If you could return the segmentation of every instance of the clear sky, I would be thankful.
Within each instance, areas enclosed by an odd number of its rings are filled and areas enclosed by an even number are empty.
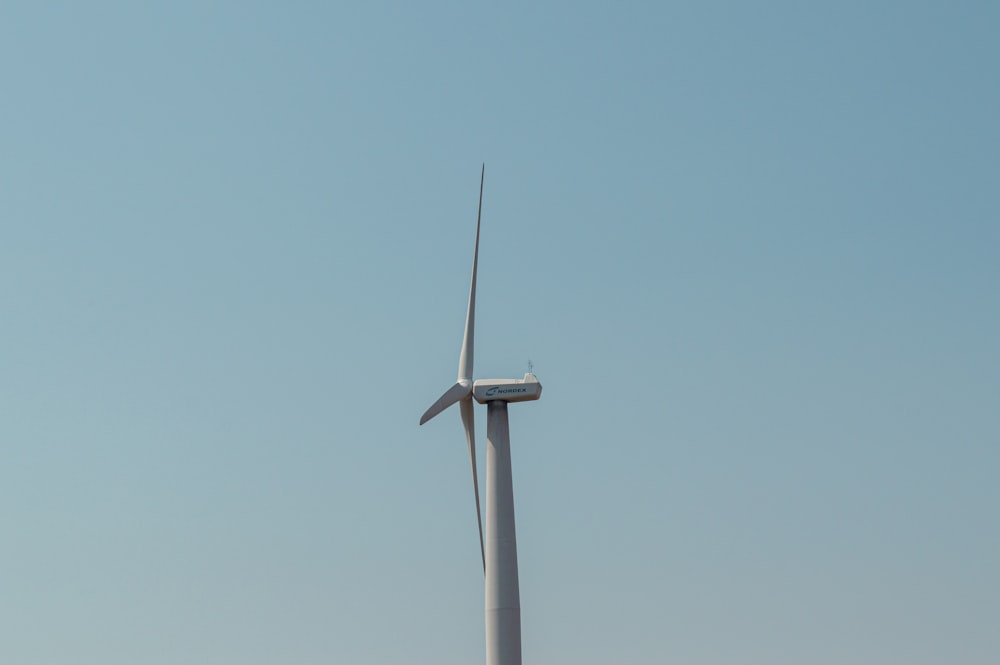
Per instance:
[[[483,661],[483,588],[468,463],[457,410],[418,428],[418,416],[454,380],[465,312],[481,162],[486,162],[476,376],[520,377],[530,358],[545,390],[541,401],[511,407],[525,663],[995,664],[1000,654],[1000,46],[997,2],[663,3],[530,2],[280,3],[3,2],[0,20],[0,663],[92,665],[455,664]],[[486,410],[477,409],[482,456]]]

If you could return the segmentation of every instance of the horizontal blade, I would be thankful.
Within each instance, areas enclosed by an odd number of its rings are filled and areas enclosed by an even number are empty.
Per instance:
[[[475,498],[483,567],[485,574],[485,557],[483,531],[478,483],[475,440],[474,411],[472,397],[466,397],[460,401],[461,416],[465,430],[469,453],[473,480]]]
[[[472,385],[470,381],[460,381],[448,389],[423,415],[420,420],[420,426],[429,420],[434,417],[453,404],[470,395],[472,390]]]

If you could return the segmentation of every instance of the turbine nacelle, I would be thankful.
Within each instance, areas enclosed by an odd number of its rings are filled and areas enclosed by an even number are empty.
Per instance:
[[[475,400],[483,405],[491,401],[519,402],[536,400],[540,398],[542,387],[533,373],[527,373],[522,380],[512,379],[483,379],[474,381],[472,393]]]

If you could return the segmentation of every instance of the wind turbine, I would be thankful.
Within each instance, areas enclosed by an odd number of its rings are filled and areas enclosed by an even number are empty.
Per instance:
[[[457,381],[420,418],[421,425],[457,402],[465,431],[472,472],[481,550],[485,579],[485,614],[487,665],[521,665],[520,607],[509,435],[508,403],[539,399],[542,388],[535,375],[529,372],[521,379],[501,379],[473,380],[475,302],[483,186],[485,168],[483,164],[472,274],[463,342],[460,354]],[[480,506],[476,456],[473,399],[487,406],[486,511],[485,539]]]

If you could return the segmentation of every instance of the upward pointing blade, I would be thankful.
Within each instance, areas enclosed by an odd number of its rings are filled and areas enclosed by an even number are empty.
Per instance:
[[[473,266],[464,336],[460,356],[458,374],[458,380],[465,379],[471,381],[473,372],[475,311],[475,302],[478,256],[478,250],[480,234],[482,200],[485,165],[483,164],[481,175],[481,181],[478,213]]]

